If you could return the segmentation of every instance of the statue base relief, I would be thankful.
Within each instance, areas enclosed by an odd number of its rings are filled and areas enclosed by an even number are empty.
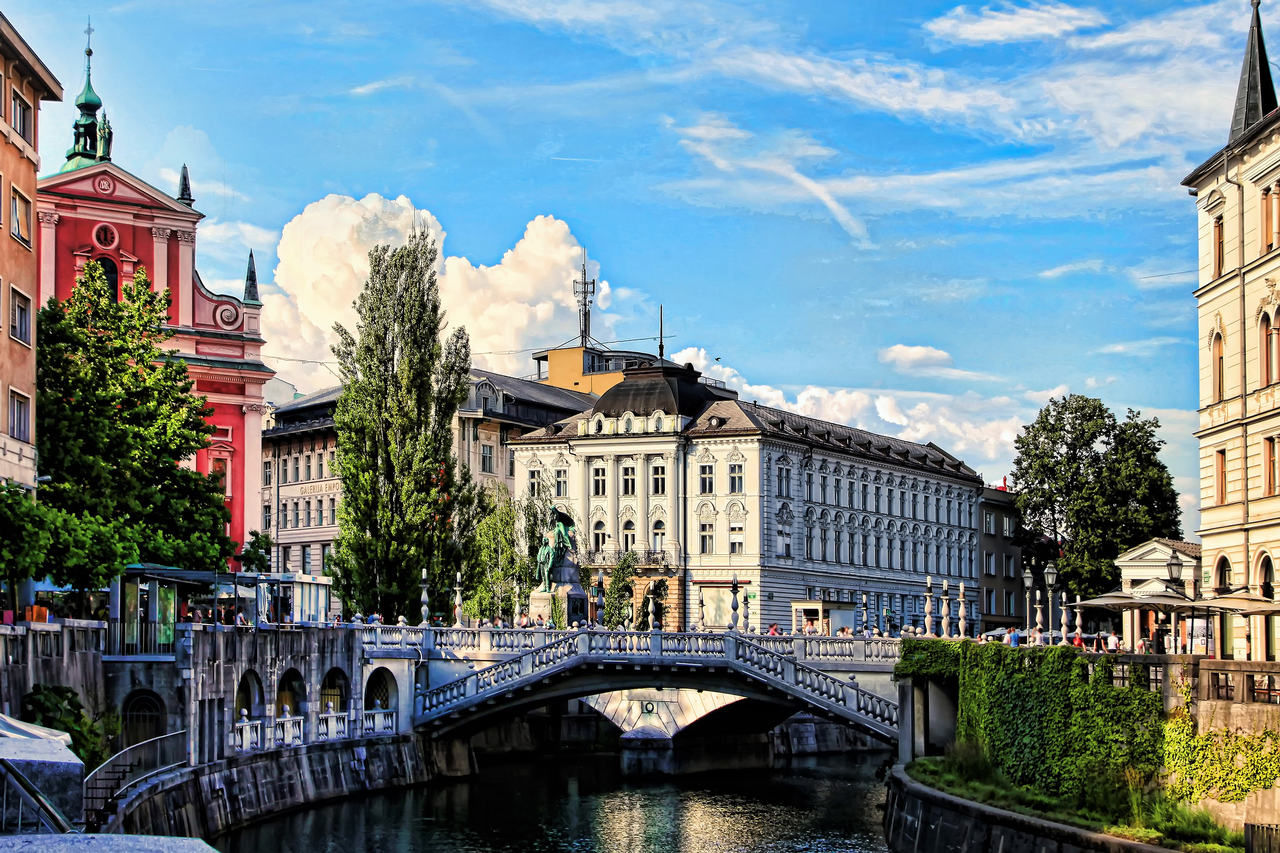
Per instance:
[[[583,626],[587,621],[588,615],[587,596],[578,579],[578,565],[567,557],[555,570],[550,592],[536,591],[530,594],[529,617],[535,623],[540,615],[546,623],[552,616],[553,600],[559,599],[561,612],[565,615],[566,625],[557,625],[558,628],[568,628],[576,622]]]

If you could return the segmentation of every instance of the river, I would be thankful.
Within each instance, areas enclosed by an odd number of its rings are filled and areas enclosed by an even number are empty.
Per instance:
[[[887,853],[881,826],[884,786],[874,778],[884,755],[795,759],[787,769],[722,772],[649,780],[621,778],[616,756],[530,760],[513,763],[487,762],[476,777],[317,807],[243,829],[213,843],[224,853],[412,853],[419,851],[470,853],[588,853],[750,853],[757,850],[772,853]]]

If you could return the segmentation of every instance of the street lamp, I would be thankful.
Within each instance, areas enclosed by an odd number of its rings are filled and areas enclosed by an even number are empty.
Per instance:
[[[1048,621],[1050,634],[1052,634],[1054,622],[1053,606],[1054,593],[1056,590],[1056,583],[1058,576],[1056,565],[1052,560],[1046,563],[1043,573],[1045,582],[1049,608]]]
[[[1034,582],[1034,578],[1029,567],[1024,569],[1022,577],[1024,582],[1026,602],[1026,627],[1028,631],[1030,630],[1031,602],[1031,592]]]
[[[1181,583],[1182,563],[1179,553],[1171,548],[1171,553],[1166,565],[1166,569],[1169,583],[1174,586],[1175,591],[1185,593],[1184,589]],[[1177,613],[1175,612],[1171,616],[1172,630],[1172,636],[1175,654],[1180,652],[1181,646],[1178,629]]]

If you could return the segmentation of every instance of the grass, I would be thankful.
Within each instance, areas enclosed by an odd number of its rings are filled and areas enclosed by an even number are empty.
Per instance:
[[[1190,853],[1243,853],[1243,835],[1223,828],[1205,809],[1195,809],[1169,798],[1159,789],[1150,790],[1133,774],[1127,774],[1118,787],[1128,795],[1114,799],[1115,810],[1105,813],[1025,787],[1014,785],[977,748],[962,744],[950,749],[945,757],[917,759],[906,767],[908,775],[918,782],[953,795],[1016,813]]]

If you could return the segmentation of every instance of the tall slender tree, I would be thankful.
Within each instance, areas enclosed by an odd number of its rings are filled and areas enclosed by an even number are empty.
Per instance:
[[[418,612],[423,571],[438,594],[452,584],[452,574],[474,539],[474,528],[483,514],[483,496],[452,454],[452,423],[461,402],[466,399],[470,361],[469,339],[461,327],[442,340],[445,324],[436,276],[437,247],[427,230],[415,230],[402,247],[376,246],[369,254],[369,275],[355,304],[358,321],[354,334],[338,323],[333,350],[340,364],[343,391],[336,404],[337,468],[344,489],[339,514],[340,532],[331,561],[337,589],[348,609],[411,617]]]
[[[39,312],[37,350],[37,442],[40,474],[50,479],[38,491],[51,538],[44,568],[55,581],[81,589],[98,589],[133,561],[142,560],[193,569],[223,570],[236,545],[224,533],[229,519],[223,484],[183,465],[207,444],[213,429],[206,421],[207,401],[194,395],[184,360],[161,346],[172,334],[168,327],[169,293],[156,293],[141,267],[118,300],[99,263],[89,262],[65,303],[52,300]]]

